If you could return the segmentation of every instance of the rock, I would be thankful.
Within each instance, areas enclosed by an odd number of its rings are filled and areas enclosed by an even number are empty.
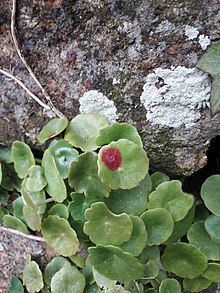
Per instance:
[[[172,175],[189,175],[206,165],[206,152],[211,140],[219,134],[220,126],[220,114],[212,115],[209,108],[211,79],[207,74],[195,69],[196,63],[211,43],[220,37],[220,24],[219,4],[217,0],[187,2],[182,0],[178,1],[112,0],[86,0],[26,1],[18,0],[16,24],[19,43],[25,58],[49,94],[55,106],[70,119],[81,111],[96,111],[107,115],[106,111],[109,105],[108,119],[129,122],[137,127],[143,139],[145,147],[149,155],[152,170],[160,170]],[[17,139],[27,141],[32,147],[39,148],[36,144],[36,136],[40,129],[50,118],[52,113],[45,110],[28,96],[17,84],[0,74],[0,143],[8,144]],[[18,57],[10,36],[10,20],[12,1],[2,0],[0,4],[0,68],[11,70],[37,95],[46,102],[43,96]],[[105,103],[106,109],[99,99]]]

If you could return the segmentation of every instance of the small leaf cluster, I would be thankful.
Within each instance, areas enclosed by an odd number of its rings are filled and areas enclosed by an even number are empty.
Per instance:
[[[39,132],[38,140],[46,145],[42,158],[35,158],[29,146],[23,142],[15,141],[10,148],[0,147],[1,169],[0,173],[2,210],[0,215],[4,225],[27,234],[36,232],[41,233],[44,240],[60,255],[52,260],[42,273],[36,262],[28,258],[24,270],[23,284],[29,292],[108,292],[155,292],[164,293],[168,292],[179,293],[183,291],[198,292],[220,282],[220,235],[219,231],[220,219],[220,175],[213,175],[205,181],[201,190],[201,196],[204,204],[197,204],[194,196],[183,191],[180,180],[172,180],[166,175],[160,172],[149,174],[149,161],[138,132],[134,127],[126,123],[115,123],[110,125],[103,116],[96,114],[81,114],[69,121],[65,118],[54,118]],[[24,288],[17,278],[13,277],[11,281],[10,292],[23,292]],[[7,210],[3,203],[11,200],[11,207]]]

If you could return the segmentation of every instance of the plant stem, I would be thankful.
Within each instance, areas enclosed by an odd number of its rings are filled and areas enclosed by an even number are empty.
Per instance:
[[[49,198],[44,201],[37,203],[37,207],[38,206],[49,203],[54,202],[54,199],[50,198]]]
[[[32,235],[28,235],[16,230],[9,228],[1,226],[0,227],[0,231],[3,230],[1,231],[6,231],[6,232],[14,234],[25,238],[41,242],[45,242],[44,238],[42,237]]]

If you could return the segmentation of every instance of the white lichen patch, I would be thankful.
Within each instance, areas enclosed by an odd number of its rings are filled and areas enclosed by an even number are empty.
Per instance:
[[[91,90],[87,92],[79,99],[80,104],[80,108],[79,109],[81,113],[97,113],[102,115],[105,116],[109,123],[114,123],[118,117],[117,113],[117,109],[113,101],[110,100],[105,96],[101,93],[96,90]]]
[[[188,25],[186,25],[185,30],[185,34],[188,38],[190,40],[194,40],[192,39],[198,38],[196,37],[200,34],[199,33],[198,29]]]
[[[177,68],[165,69],[159,68],[155,69],[154,73],[150,73],[147,77],[147,81],[143,88],[144,90],[140,98],[141,102],[147,110],[147,121],[153,124],[165,125],[171,127],[178,127],[184,124],[186,128],[193,127],[195,122],[199,120],[201,116],[201,109],[202,109],[210,105],[210,101],[211,83],[208,74],[195,68],[187,68],[179,66]]]
[[[202,35],[200,35],[199,38],[199,43],[202,49],[204,50],[208,49],[207,48],[211,43],[211,41],[208,36]]]

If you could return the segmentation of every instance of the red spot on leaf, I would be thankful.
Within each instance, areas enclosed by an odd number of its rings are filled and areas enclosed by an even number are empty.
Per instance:
[[[106,166],[111,170],[116,170],[121,166],[122,160],[121,155],[118,149],[114,148],[108,148],[110,149],[106,149],[102,154],[102,160],[105,165]]]

